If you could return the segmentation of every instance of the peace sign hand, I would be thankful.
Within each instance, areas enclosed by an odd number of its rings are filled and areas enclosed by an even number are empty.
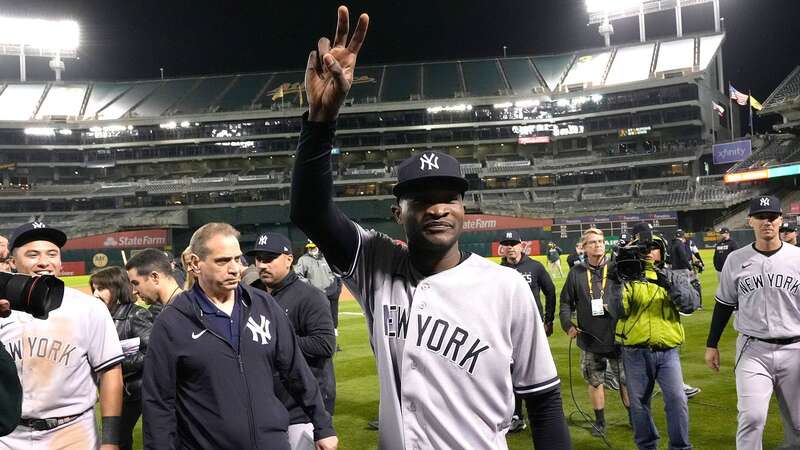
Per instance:
[[[353,77],[357,56],[365,39],[369,23],[369,18],[368,14],[362,14],[359,18],[357,26],[348,44],[349,28],[349,12],[347,7],[341,5],[338,10],[338,21],[334,45],[331,49],[330,40],[324,37],[319,40],[317,50],[310,53],[305,76],[305,89],[307,94],[309,106],[309,121],[316,122],[329,122],[336,119],[340,109],[352,85]]]

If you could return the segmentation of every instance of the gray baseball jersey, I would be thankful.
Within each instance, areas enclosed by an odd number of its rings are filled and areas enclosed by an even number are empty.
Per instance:
[[[522,277],[512,269],[502,267],[476,255],[471,255],[454,268],[428,277],[421,276],[411,265],[407,248],[396,245],[388,236],[358,227],[359,245],[353,265],[343,278],[365,311],[380,378],[380,448],[384,450],[407,449],[507,449],[506,435],[514,405],[513,393],[524,394],[541,392],[554,388],[560,382],[532,293]]]
[[[724,304],[738,308],[734,326],[739,333],[753,337],[769,339],[794,337],[800,335],[800,248],[785,244],[773,257],[767,257],[755,250],[751,244],[731,253],[728,257],[719,278],[716,300]]]
[[[94,375],[121,362],[124,357],[115,327],[106,307],[98,299],[71,288],[65,288],[62,306],[50,313],[48,320],[41,320],[23,312],[13,311],[8,318],[0,319],[0,339],[16,363],[23,390],[22,417],[42,419],[77,415],[92,409],[97,401],[97,386]]]

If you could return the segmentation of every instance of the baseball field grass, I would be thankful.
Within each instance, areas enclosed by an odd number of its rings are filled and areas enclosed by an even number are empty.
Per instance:
[[[735,379],[733,372],[735,332],[730,324],[720,343],[722,366],[719,373],[712,372],[703,362],[705,343],[714,303],[713,298],[718,279],[712,268],[701,274],[704,309],[683,320],[686,333],[686,342],[681,351],[685,382],[702,389],[701,393],[689,400],[690,420],[690,439],[695,449],[734,449],[737,419]],[[337,400],[334,421],[342,449],[367,450],[377,448],[378,433],[368,428],[367,423],[377,418],[378,404],[378,381],[372,352],[368,341],[365,321],[357,304],[352,301],[343,301],[340,308],[339,341],[342,351],[337,353],[334,360],[337,382]],[[549,341],[560,374],[564,410],[570,422],[570,431],[575,450],[609,449],[603,441],[590,435],[589,427],[581,418],[573,401],[571,391],[579,407],[593,417],[585,383],[581,377],[578,365],[579,354],[576,347],[572,346],[572,380],[570,384],[569,339],[558,326]],[[613,449],[622,450],[635,449],[626,414],[617,392],[607,391],[606,420],[608,424],[607,440]],[[773,399],[764,436],[764,450],[776,449],[782,441],[782,429],[776,403]],[[660,448],[668,448],[662,397],[656,394],[652,403],[655,423],[662,437]],[[528,449],[532,447],[529,429],[508,437],[509,449]],[[711,250],[703,250],[703,257],[710,268],[713,255]],[[141,434],[137,427],[134,448],[141,448]],[[556,277],[554,281],[559,292],[565,279]],[[86,286],[85,278],[79,285]]]

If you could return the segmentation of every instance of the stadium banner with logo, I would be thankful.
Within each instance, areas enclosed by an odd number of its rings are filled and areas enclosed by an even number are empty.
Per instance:
[[[743,161],[752,154],[752,143],[750,139],[713,145],[713,162],[715,165],[726,164]]]
[[[560,225],[593,224],[624,222],[634,224],[641,221],[650,222],[662,220],[677,219],[677,212],[656,212],[654,213],[640,213],[619,215],[601,216],[591,216],[555,219],[553,224]]]
[[[171,235],[167,229],[151,229],[145,230],[128,231],[104,234],[68,240],[63,250],[104,249],[132,249],[155,248],[163,248],[171,243]]]
[[[494,215],[473,215],[469,214],[465,216],[463,227],[464,232],[477,232],[516,229],[535,228],[543,228],[553,225],[553,219],[538,219],[511,217]]]

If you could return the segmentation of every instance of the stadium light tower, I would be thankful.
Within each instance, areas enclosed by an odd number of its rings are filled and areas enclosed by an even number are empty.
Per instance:
[[[77,22],[66,20],[51,20],[5,17],[0,16],[0,55],[20,56],[20,81],[26,81],[26,57],[41,57],[52,58],[49,63],[50,68],[55,72],[56,80],[60,82],[62,73],[65,69],[64,59],[77,58],[77,53],[80,37],[80,31]]]
[[[599,24],[599,32],[604,38],[606,47],[611,45],[610,39],[613,32],[612,21],[632,17],[639,17],[640,42],[645,42],[646,38],[645,19],[646,15],[669,10],[675,10],[677,35],[681,37],[683,33],[682,14],[682,8],[709,3],[713,3],[715,32],[720,32],[721,25],[719,0],[586,0],[586,6],[589,17],[589,25]]]

